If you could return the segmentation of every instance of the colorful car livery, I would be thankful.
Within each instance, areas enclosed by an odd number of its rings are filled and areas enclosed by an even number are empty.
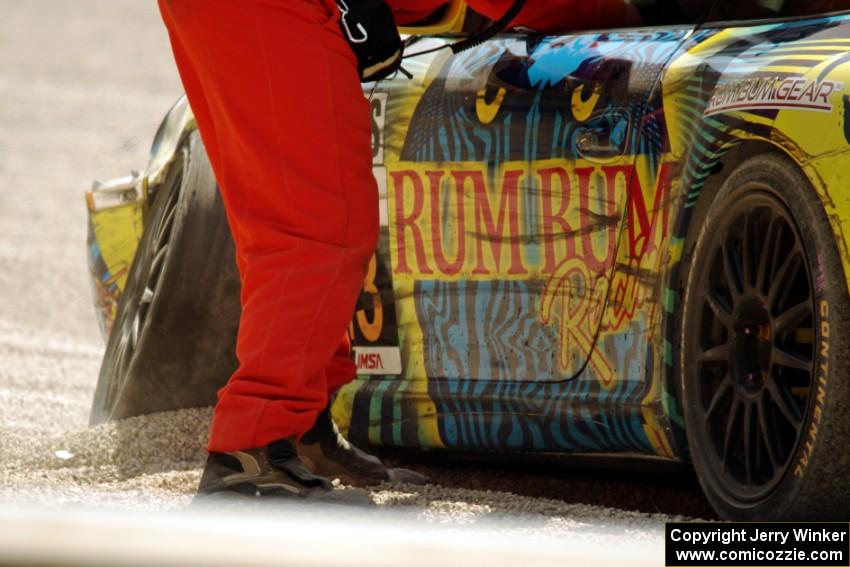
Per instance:
[[[373,163],[381,197],[382,236],[351,325],[360,377],[337,395],[334,415],[355,443],[471,452],[605,454],[691,461],[711,502],[724,517],[750,519],[840,515],[850,501],[846,482],[850,391],[847,383],[848,251],[850,131],[845,115],[850,99],[850,14],[784,15],[753,21],[713,22],[725,4],[719,1],[704,23],[547,36],[503,35],[459,55],[441,51],[410,61],[413,79],[399,78],[369,88],[373,115]],[[93,411],[93,421],[214,402],[214,393],[236,365],[231,346],[238,319],[238,283],[223,214],[187,105],[182,101],[170,112],[156,139],[151,164],[145,174],[91,191],[91,264],[105,330],[112,329]],[[178,325],[188,312],[205,314],[204,325]],[[419,41],[431,47],[452,40],[432,36]],[[194,278],[195,286],[178,285],[181,278]]]

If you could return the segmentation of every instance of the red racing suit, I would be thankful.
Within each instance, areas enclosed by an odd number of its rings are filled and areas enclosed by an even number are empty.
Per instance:
[[[242,312],[236,350],[240,366],[219,394],[208,447],[210,451],[245,450],[307,432],[332,393],[355,376],[346,330],[378,239],[378,191],[372,174],[370,112],[359,82],[355,57],[340,33],[338,10],[332,0],[158,0],[169,34],[177,66],[221,191],[235,243],[242,284]],[[515,22],[539,29],[616,25],[625,18],[623,0],[531,0]],[[441,0],[390,0],[400,24],[418,19],[440,5]],[[511,6],[512,0],[471,0],[468,4],[489,17],[498,18]]]

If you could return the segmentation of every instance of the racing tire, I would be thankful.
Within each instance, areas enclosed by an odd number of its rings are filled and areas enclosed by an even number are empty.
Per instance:
[[[120,300],[101,366],[90,418],[91,424],[164,411],[214,405],[217,390],[225,383],[237,365],[234,349],[240,313],[240,285],[232,238],[214,176],[198,132],[192,132],[182,143],[163,183],[157,191]]]
[[[850,311],[847,282],[832,227],[811,184],[793,162],[781,155],[767,153],[747,159],[728,176],[709,205],[690,256],[679,338],[679,375],[690,456],[706,496],[722,518],[732,520],[849,519],[850,491],[845,479],[850,463],[850,375]]]

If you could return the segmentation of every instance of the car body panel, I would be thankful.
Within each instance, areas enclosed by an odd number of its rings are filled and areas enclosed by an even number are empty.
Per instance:
[[[96,181],[85,196],[89,219],[87,243],[89,268],[98,322],[104,337],[108,336],[115,318],[118,302],[144,228],[148,210],[148,201],[155,193],[167,174],[181,142],[189,132],[197,127],[186,97],[182,96],[176,101],[161,123],[152,143],[149,161],[144,173],[136,172],[129,176],[103,183]]]
[[[96,183],[87,195],[87,207],[89,215],[87,243],[87,252],[93,293],[99,325],[105,337],[110,331],[115,317],[119,298],[125,284],[135,251],[144,229],[144,216],[146,185],[139,173],[105,183]]]
[[[661,154],[640,133],[659,124],[651,119],[657,108],[648,109],[660,72],[692,32],[688,28],[606,34],[598,33],[536,39],[507,37],[455,57],[434,56],[413,80],[382,85],[388,104],[382,164],[378,173],[388,190],[390,259],[405,374],[370,386],[354,383],[349,408],[352,422],[387,423],[380,415],[395,415],[392,426],[368,432],[370,442],[475,450],[509,447],[517,450],[643,452],[671,455],[659,427],[644,415],[646,358],[653,358],[636,339],[646,321],[625,316],[636,304],[619,309],[610,320],[601,308],[614,264],[629,185],[645,181],[631,178],[639,158],[650,182]],[[588,128],[600,133],[603,142],[582,149],[581,137]],[[634,279],[614,282],[620,294],[632,294]],[[640,210],[648,234],[654,230],[646,210]],[[599,349],[593,348],[594,334],[603,326]],[[652,199],[657,187],[647,185]]]
[[[474,451],[639,453],[673,459],[688,459],[673,359],[680,267],[696,203],[719,162],[737,147],[752,143],[768,145],[792,157],[806,174],[829,217],[848,274],[850,199],[845,188],[850,130],[844,117],[848,106],[850,15],[837,15],[752,25],[627,30],[552,37],[502,36],[458,56],[440,52],[409,61],[413,78],[382,82],[372,94],[374,169],[381,196],[381,240],[350,328],[360,376],[338,394],[333,415],[355,443]],[[147,186],[160,179],[184,131],[195,127],[185,114],[168,118],[167,141],[140,183]],[[429,37],[416,45],[423,50],[447,40]],[[112,226],[119,233],[129,221],[116,216]]]

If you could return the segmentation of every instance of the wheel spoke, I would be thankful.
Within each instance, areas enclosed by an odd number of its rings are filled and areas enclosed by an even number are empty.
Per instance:
[[[779,347],[774,345],[772,349],[772,363],[780,366],[811,372],[811,360],[806,360]]]
[[[760,431],[766,450],[769,459],[774,470],[775,471],[779,466],[778,461],[770,434],[773,428],[769,427],[767,421],[767,416],[766,399],[764,395],[761,395],[758,400],[757,409]]]
[[[727,242],[722,245],[722,251],[724,270],[726,278],[732,298],[733,304],[737,303],[738,299],[742,292],[740,272],[739,273],[738,264],[734,256],[734,252]]]
[[[760,253],[758,255],[758,262],[755,286],[757,290],[761,291],[763,290],[767,274],[767,266],[769,257],[772,250],[772,244],[774,228],[776,224],[775,219],[771,219],[765,234]]]
[[[784,332],[792,330],[812,314],[812,306],[809,298],[784,311],[775,318],[773,333],[777,336]]]
[[[712,292],[708,292],[705,296],[708,305],[718,320],[729,330],[733,329],[734,323],[733,316],[730,308],[727,306],[725,301]]]
[[[743,402],[744,407],[743,424],[743,444],[744,452],[743,456],[745,467],[746,478],[747,484],[752,484],[753,480],[753,464],[754,456],[752,421],[752,409],[753,405],[750,401]]]
[[[168,240],[170,236],[171,229],[176,215],[177,208],[176,203],[174,204],[169,203],[169,206],[165,217],[159,227],[154,242],[154,249],[159,250],[162,246],[163,241]]]
[[[163,265],[169,248],[166,246],[158,250],[152,261],[149,273],[148,280],[150,282],[157,282],[161,269]]]
[[[121,339],[117,347],[118,353],[116,362],[113,368],[114,371],[117,371],[117,375],[123,375],[126,364],[128,346],[127,345],[128,339],[126,333],[122,332]]]
[[[793,278],[801,264],[801,257],[799,251],[795,250],[786,257],[774,277],[768,293],[768,305],[773,308],[782,303],[787,295],[791,290],[793,283]]]
[[[122,331],[121,339],[116,348],[117,353],[113,359],[113,363],[111,367],[112,374],[107,393],[105,397],[108,408],[111,404],[119,385],[126,373],[126,368],[128,365],[127,359],[126,336]]]
[[[140,336],[143,333],[147,323],[147,317],[154,299],[154,293],[149,287],[145,287],[140,298],[138,309],[139,331]]]
[[[799,414],[799,409],[795,407],[793,403],[784,392],[781,391],[775,380],[772,379],[768,381],[768,389],[773,404],[782,414],[785,418],[794,428],[798,430],[800,426],[802,418]]]
[[[752,242],[753,244],[752,231],[753,228],[751,219],[752,215],[750,211],[744,214],[744,225],[742,241],[741,268],[742,289],[746,289],[752,286],[754,271],[754,255],[752,251]]]
[[[731,468],[730,463],[731,452],[736,448],[732,446],[735,440],[733,439],[736,419],[741,405],[740,399],[735,395],[731,404],[727,421],[726,430],[724,436],[723,454],[722,459],[727,468]]]
[[[130,331],[129,344],[132,348],[132,350],[135,350],[138,340],[140,328],[140,320],[137,314],[137,316],[133,318]]]
[[[708,422],[713,414],[719,407],[721,402],[725,397],[726,392],[733,387],[730,375],[727,374],[718,386],[714,393],[707,409],[705,412],[704,417],[705,421]]]
[[[703,351],[699,356],[699,362],[710,362],[727,361],[729,357],[729,344],[722,344]]]

